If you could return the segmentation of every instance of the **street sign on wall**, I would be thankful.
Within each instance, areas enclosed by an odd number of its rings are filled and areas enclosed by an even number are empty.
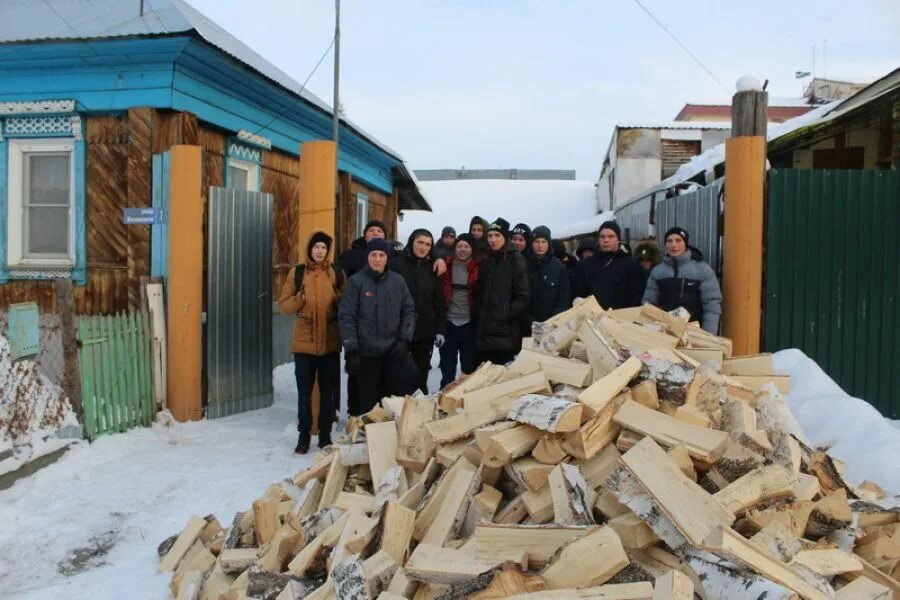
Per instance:
[[[127,225],[139,224],[143,225],[164,224],[165,220],[163,211],[161,207],[150,207],[146,208],[124,208],[124,223]]]

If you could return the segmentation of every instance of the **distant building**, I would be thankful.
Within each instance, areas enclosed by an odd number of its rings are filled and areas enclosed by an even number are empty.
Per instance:
[[[464,167],[459,169],[433,169],[415,170],[415,176],[420,181],[480,180],[492,179],[497,180],[564,180],[573,181],[577,178],[575,170],[546,169],[468,169]]]
[[[804,93],[804,97],[811,103],[816,104],[824,103],[835,100],[844,100],[855,94],[868,86],[870,82],[850,81],[815,77],[809,83]]]
[[[675,173],[679,166],[687,162],[693,157],[723,142],[730,133],[730,122],[671,121],[662,123],[620,124],[615,127],[603,165],[597,187],[598,211],[614,209],[643,191]]]

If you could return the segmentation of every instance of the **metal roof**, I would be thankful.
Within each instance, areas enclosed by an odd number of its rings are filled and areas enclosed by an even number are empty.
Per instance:
[[[0,0],[0,43],[95,39],[135,36],[155,36],[194,32],[205,41],[235,58],[278,85],[328,114],[332,114],[331,106],[194,8],[183,0],[143,0],[144,14],[140,13],[141,0]],[[400,154],[381,142],[347,119],[340,119],[371,143],[395,158],[402,160]]]

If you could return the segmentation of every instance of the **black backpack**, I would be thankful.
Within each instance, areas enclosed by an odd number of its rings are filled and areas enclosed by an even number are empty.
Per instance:
[[[296,293],[300,290],[305,272],[305,264],[301,263],[296,266],[294,275],[295,293]],[[333,264],[329,267],[334,271],[335,277],[335,286],[338,291],[342,287],[344,279],[344,274],[342,270],[338,269],[337,270]]]

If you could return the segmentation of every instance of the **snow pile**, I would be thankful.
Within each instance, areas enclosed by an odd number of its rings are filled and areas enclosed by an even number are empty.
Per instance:
[[[663,182],[668,186],[685,181],[699,174],[713,169],[718,165],[725,162],[725,143],[721,143],[700,154],[693,157],[686,163],[680,166],[674,175]],[[775,125],[770,125],[767,129],[767,140],[771,141],[806,126],[813,124],[823,118],[826,114],[839,105],[843,101],[835,101],[816,108],[803,114]]]
[[[399,223],[399,240],[405,243],[410,233],[417,228],[426,228],[437,237],[444,226],[453,226],[459,234],[467,231],[471,217],[478,215],[489,221],[501,216],[512,225],[522,221],[531,226],[546,225],[556,239],[596,231],[600,223],[611,217],[612,212],[598,215],[594,184],[588,181],[556,180],[451,180],[419,182],[420,188],[432,207],[433,212],[419,211],[404,211],[403,221]]]
[[[56,450],[70,442],[55,438],[56,432],[63,427],[79,425],[64,391],[41,374],[36,363],[30,360],[11,361],[9,342],[0,334],[0,456],[5,456],[0,462],[0,474],[15,470],[28,461]]]
[[[900,430],[867,402],[847,395],[812,359],[796,348],[774,353],[774,363],[777,373],[791,375],[791,392],[787,399],[791,409],[804,431],[811,445],[829,447],[829,454],[845,463],[845,478],[856,486],[864,480],[870,480],[894,493],[900,492]]]

